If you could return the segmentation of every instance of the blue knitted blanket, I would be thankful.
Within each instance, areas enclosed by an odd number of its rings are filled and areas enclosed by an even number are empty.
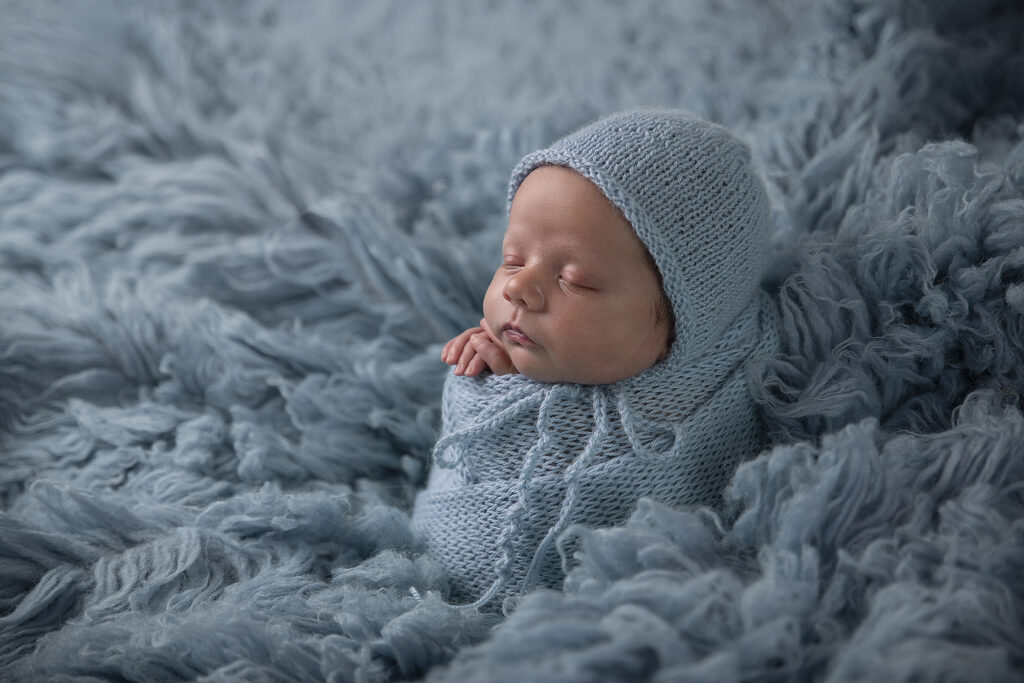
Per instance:
[[[239,3],[7,0],[0,21],[0,680],[576,681],[1013,680],[1024,668],[1024,28],[1024,10],[1010,0],[811,0],[561,3],[250,2]],[[764,284],[780,313],[780,351],[751,367],[750,379],[772,443],[747,457],[729,480],[719,509],[642,499],[624,523],[575,526],[575,564],[561,588],[529,591],[505,614],[455,607],[453,579],[413,530],[410,515],[438,432],[445,368],[439,344],[479,319],[480,300],[498,256],[509,170],[523,156],[602,114],[639,107],[680,107],[723,124],[749,144],[772,198],[771,266]]]
[[[520,596],[537,585],[560,589],[569,553],[562,532],[570,526],[609,527],[622,524],[642,497],[676,508],[719,507],[721,494],[739,462],[762,448],[762,424],[747,386],[745,369],[751,359],[768,357],[778,351],[777,314],[769,296],[755,295],[710,349],[694,360],[676,343],[666,358],[636,376],[600,386],[534,381],[522,375],[447,376],[442,405],[442,433],[435,445],[427,487],[416,496],[412,526],[444,569],[450,587],[449,598],[487,607],[504,598]]]

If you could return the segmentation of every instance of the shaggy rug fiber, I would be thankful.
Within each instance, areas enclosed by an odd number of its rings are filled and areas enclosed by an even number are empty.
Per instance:
[[[1024,663],[1024,10],[1011,0],[693,0],[689,2],[195,2],[0,0],[0,679],[16,681],[398,681],[1019,681]],[[623,528],[573,528],[580,548],[563,590],[532,592],[498,615],[451,606],[445,576],[408,527],[411,500],[425,479],[445,374],[439,344],[479,318],[480,300],[498,256],[508,175],[518,158],[597,116],[639,106],[682,107],[726,125],[751,145],[772,197],[772,266],[764,284],[783,312],[783,350],[754,368],[755,389],[773,444],[739,466],[720,510],[668,508],[643,500]]]

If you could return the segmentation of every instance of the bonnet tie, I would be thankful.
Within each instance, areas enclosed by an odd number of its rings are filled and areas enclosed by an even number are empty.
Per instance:
[[[562,385],[554,384],[545,388],[536,423],[536,430],[539,437],[526,454],[518,480],[518,501],[509,509],[499,545],[501,552],[496,568],[497,577],[484,594],[469,607],[479,608],[489,602],[503,589],[510,579],[512,564],[515,554],[515,540],[521,529],[523,520],[529,510],[529,489],[537,463],[541,455],[546,452],[551,440],[548,424],[552,407],[558,403],[557,399],[579,393],[579,389],[573,385]]]

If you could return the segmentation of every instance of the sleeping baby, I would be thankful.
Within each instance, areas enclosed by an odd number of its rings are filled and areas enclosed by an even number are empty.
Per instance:
[[[766,243],[768,200],[745,145],[719,126],[681,112],[641,111],[604,118],[522,159],[513,172],[508,193],[509,219],[503,242],[503,258],[485,295],[481,322],[445,344],[442,360],[456,366],[444,386],[441,429],[427,488],[417,496],[412,524],[447,571],[453,600],[487,607],[537,586],[560,587],[566,566],[565,530],[568,525],[608,526],[623,523],[642,496],[673,506],[715,505],[739,460],[756,453],[761,444],[760,421],[743,379],[747,360],[776,352],[778,340],[775,312],[759,285]]]

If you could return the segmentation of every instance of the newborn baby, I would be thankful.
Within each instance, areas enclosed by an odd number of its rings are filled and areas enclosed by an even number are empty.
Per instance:
[[[604,118],[521,160],[512,174],[502,261],[485,295],[482,321],[445,344],[443,361],[456,366],[444,388],[441,437],[435,445],[428,487],[417,496],[412,524],[447,571],[453,600],[485,607],[538,586],[559,587],[567,567],[563,531],[570,523],[605,526],[623,523],[641,496],[672,505],[715,505],[738,460],[755,454],[762,442],[759,419],[743,378],[747,360],[776,352],[778,341],[776,314],[759,284],[765,250],[768,201],[762,184],[751,168],[749,149],[721,127],[681,112],[640,111]]]

